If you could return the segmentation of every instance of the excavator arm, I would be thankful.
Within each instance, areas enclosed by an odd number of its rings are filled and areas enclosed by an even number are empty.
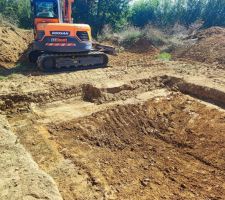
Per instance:
[[[72,5],[74,2],[74,0],[61,0],[62,8],[63,17],[63,21],[66,23],[73,23],[72,12]]]

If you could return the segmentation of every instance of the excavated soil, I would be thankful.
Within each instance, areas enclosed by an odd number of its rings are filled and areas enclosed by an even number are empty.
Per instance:
[[[178,94],[169,96],[164,99],[156,99],[147,101],[142,105],[138,104],[134,105],[119,106],[85,117],[67,122],[51,125],[49,129],[50,133],[57,145],[58,150],[62,153],[65,159],[69,159],[76,166],[78,166],[78,173],[89,175],[89,183],[97,194],[92,193],[91,199],[99,199],[103,198],[114,199],[221,199],[225,197],[224,150],[225,114],[214,109],[210,109],[205,106]],[[77,185],[70,193],[66,192],[65,198],[70,199],[77,198]],[[70,180],[60,180],[60,185],[63,185],[63,190],[68,192]]]
[[[32,112],[10,115],[9,121],[20,141],[31,154],[41,169],[51,175],[57,184],[62,197],[67,200],[78,199],[223,199],[225,195],[225,170],[224,166],[225,140],[225,114],[224,110],[167,88],[156,89],[155,84],[160,88],[160,84],[154,79],[146,82],[154,82],[144,91],[137,89],[128,94],[122,102],[119,94],[116,100],[107,99],[102,95],[101,103],[95,103],[85,102],[80,99],[72,99],[68,101],[51,103],[45,105],[33,107]],[[123,86],[118,89],[109,90],[115,94],[134,89]],[[145,86],[146,80],[140,81],[140,85]],[[166,82],[172,79],[167,77]]]
[[[103,200],[117,199],[132,200],[140,199],[197,200],[220,200],[225,199],[225,99],[225,70],[217,65],[190,61],[165,61],[155,60],[155,52],[133,53],[124,51],[116,57],[110,57],[109,68],[49,74],[36,73],[25,76],[23,72],[9,76],[0,81],[0,154],[0,174],[2,178],[0,182],[0,200],[26,199]]]
[[[0,26],[0,67],[7,68],[14,68],[18,61],[21,61],[22,58],[29,45],[32,41],[33,40],[33,36],[32,31],[26,31],[22,29],[17,28],[13,26]]]
[[[186,49],[181,51],[182,52],[176,52],[176,57],[181,58],[198,61],[200,62],[213,63],[219,65],[221,66],[219,67],[225,68],[225,57],[224,59],[225,51],[225,29],[223,28],[217,27],[213,27],[199,32],[193,36],[192,35],[192,39],[197,40],[197,42]]]

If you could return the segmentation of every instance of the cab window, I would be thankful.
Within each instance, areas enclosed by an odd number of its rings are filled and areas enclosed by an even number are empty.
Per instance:
[[[37,1],[35,5],[35,13],[36,17],[41,18],[57,18],[58,16],[58,14],[57,3],[53,1],[41,2]]]

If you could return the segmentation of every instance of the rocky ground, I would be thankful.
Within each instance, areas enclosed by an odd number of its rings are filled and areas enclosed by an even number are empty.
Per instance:
[[[37,71],[34,67],[28,68],[18,68],[16,73],[10,70],[3,71],[9,75],[0,80],[0,138],[0,171],[1,176],[0,185],[0,199],[6,200],[25,199],[63,199],[67,200],[118,199],[166,199],[221,200],[225,198],[225,111],[225,70],[221,63],[205,63],[194,61],[188,57],[185,61],[162,61],[156,59],[156,51],[152,52],[133,53],[124,51],[115,57],[110,57],[110,63],[108,68],[47,74]]]

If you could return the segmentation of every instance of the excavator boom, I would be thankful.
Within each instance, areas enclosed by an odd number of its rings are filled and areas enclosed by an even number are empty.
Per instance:
[[[64,21],[66,23],[73,23],[72,14],[72,5],[74,2],[74,0],[62,0],[63,7],[63,11]]]

